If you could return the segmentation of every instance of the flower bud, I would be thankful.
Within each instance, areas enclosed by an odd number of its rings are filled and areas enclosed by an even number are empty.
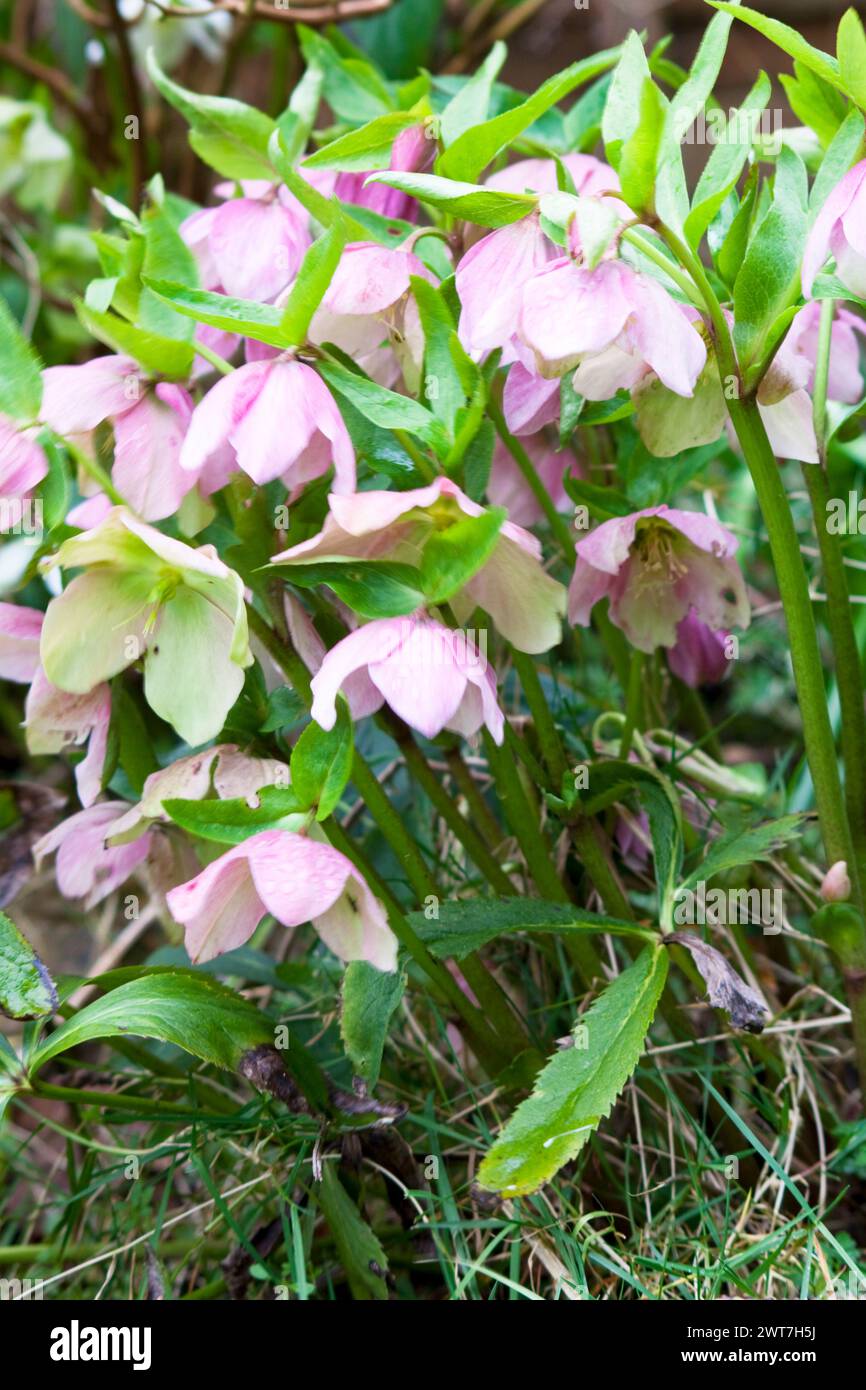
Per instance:
[[[837,861],[830,868],[824,877],[820,889],[820,896],[825,903],[834,903],[847,901],[851,894],[851,885],[846,861]]]

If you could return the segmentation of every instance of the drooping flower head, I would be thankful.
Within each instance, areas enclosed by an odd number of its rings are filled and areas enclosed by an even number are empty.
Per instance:
[[[154,822],[167,822],[169,818],[162,804],[169,799],[200,800],[213,794],[219,799],[244,798],[252,808],[259,804],[257,794],[264,786],[288,785],[289,766],[277,760],[258,758],[243,753],[233,744],[220,744],[198,753],[177,759],[167,766],[149,775],[145,781],[139,801],[111,826],[110,844],[121,844],[137,838]]]
[[[57,851],[56,874],[58,888],[65,897],[84,900],[84,907],[89,909],[122,885],[147,859],[152,847],[152,835],[144,834],[133,843],[112,848],[105,843],[111,826],[127,808],[126,802],[107,801],[98,803],[67,818],[34,845],[33,852],[37,866],[46,855]]]
[[[702,686],[718,684],[729,670],[729,660],[726,649],[728,634],[726,630],[713,630],[691,610],[678,624],[676,645],[668,650],[668,664],[673,672],[686,684],[696,689]]]
[[[329,497],[329,511],[322,533],[273,557],[272,563],[290,565],[337,559],[386,559],[416,565],[429,539],[442,535],[466,517],[481,518],[486,509],[471,501],[453,481],[441,476],[426,487],[399,492],[380,490]],[[482,563],[449,600],[461,620],[479,606],[489,613],[499,631],[521,651],[538,654],[559,643],[565,600],[564,588],[543,571],[540,542],[527,531],[505,520],[490,542]]]
[[[577,544],[577,563],[569,591],[569,618],[577,625],[588,626],[593,605],[606,596],[609,600],[609,616],[638,650],[649,653],[661,646],[671,648],[677,644],[679,624],[691,612],[713,632],[749,625],[750,612],[743,579],[734,557],[738,543],[735,537],[711,517],[662,505],[605,522]]]
[[[808,236],[802,264],[802,286],[805,295],[811,295],[816,276],[830,255],[835,259],[837,278],[857,297],[866,297],[866,160],[862,160],[845,175],[832,191],[821,208]]]
[[[39,647],[43,616],[40,611],[17,604],[0,602],[0,679],[23,683],[32,681],[39,667]]]
[[[45,453],[34,437],[34,429],[22,429],[11,419],[0,413],[0,498],[4,504],[0,511],[0,532],[11,530],[20,525],[24,512],[24,503],[32,497],[33,490],[47,475],[48,465]]]
[[[101,790],[111,716],[111,698],[109,686],[102,681],[87,693],[72,694],[59,689],[48,680],[41,667],[36,672],[25,702],[25,729],[28,751],[35,755],[55,755],[68,748],[88,744],[87,754],[75,767],[76,786],[82,806],[89,807],[95,802]]]
[[[220,183],[214,191],[224,200],[217,206],[196,211],[181,224],[180,234],[197,257],[203,286],[237,297],[266,302],[273,301],[293,280],[311,240],[308,214],[288,190],[264,180],[243,181],[241,196],[236,196],[234,183]]]
[[[111,421],[114,434],[113,482],[128,504],[147,521],[160,520],[175,513],[186,495],[199,483],[206,495],[223,486],[228,479],[226,469],[185,471],[180,465],[181,448],[194,406],[188,392],[174,383],[147,381],[132,358],[109,354],[80,365],[48,368],[43,374],[42,419],[58,434],[66,437],[86,434],[105,421]]]
[[[252,836],[204,868],[195,878],[171,890],[166,898],[173,917],[186,928],[185,941],[190,958],[204,962],[245,943],[267,912],[283,924],[291,928],[310,921],[325,944],[343,961],[364,960],[383,972],[396,969],[397,945],[383,908],[348,858],[329,845],[291,831],[270,830]]]
[[[589,400],[608,400],[620,389],[632,389],[652,370],[673,393],[690,397],[707,358],[706,343],[694,325],[695,313],[677,302],[657,280],[616,259],[603,260],[592,269],[584,268],[568,257],[558,257],[527,281],[523,287],[518,334],[534,356],[537,373],[543,377],[558,377],[575,368],[574,390]]]
[[[448,729],[469,738],[485,725],[498,744],[504,737],[504,717],[497,701],[495,677],[484,653],[467,632],[453,630],[421,614],[407,617],[373,620],[342,639],[328,653],[312,682],[312,718],[325,729],[332,728],[336,719],[336,698],[343,685],[356,673],[363,670],[380,696],[377,708],[386,703],[402,719],[429,739]]]
[[[48,607],[41,635],[41,659],[48,681],[71,694],[84,694],[140,659],[144,668],[144,689],[149,705],[193,747],[217,735],[244,682],[243,669],[251,664],[242,581],[219,558],[211,545],[194,549],[137,520],[124,508],[114,508],[100,525],[65,542],[47,565],[84,569]]]
[[[335,492],[355,491],[355,455],[348,432],[333,397],[315,371],[301,362],[281,358],[250,362],[218,380],[195,408],[180,456],[181,467],[195,474],[219,461],[235,463],[259,485],[281,478],[292,489],[325,474],[333,464]]]

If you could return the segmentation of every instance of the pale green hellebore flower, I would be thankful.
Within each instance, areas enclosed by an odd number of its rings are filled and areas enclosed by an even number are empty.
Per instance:
[[[47,678],[61,690],[80,695],[142,659],[145,697],[151,707],[192,747],[217,736],[244,683],[244,669],[252,663],[241,577],[222,562],[212,546],[191,547],[138,520],[125,507],[116,507],[94,528],[66,541],[45,566],[84,569],[47,607],[39,651]]]

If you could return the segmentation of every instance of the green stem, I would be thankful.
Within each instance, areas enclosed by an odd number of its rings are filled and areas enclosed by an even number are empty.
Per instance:
[[[820,460],[818,465],[803,465],[803,473],[810,499],[821,559],[826,597],[825,613],[832,643],[841,715],[841,745],[845,775],[845,800],[855,853],[855,862],[849,869],[858,902],[863,906],[863,891],[866,884],[866,709],[859,651],[852,618],[851,605],[840,540],[827,528],[829,487],[826,469],[826,407],[834,302],[826,299],[822,304],[816,361],[813,403],[813,416]]]
[[[486,754],[495,778],[497,791],[506,819],[521,848],[531,875],[543,897],[556,902],[567,903],[573,901],[555,868],[551,849],[540,826],[538,809],[532,804],[523,786],[517,766],[506,750],[497,746],[486,730],[483,736]],[[567,948],[585,986],[589,987],[594,979],[602,975],[599,958],[594,947],[588,940],[576,935],[566,939]]]
[[[490,808],[470,769],[464,760],[458,747],[446,750],[446,760],[457,787],[466,801],[469,812],[480,827],[489,847],[495,852],[504,837],[504,832]]]
[[[89,456],[87,452],[65,438],[62,444],[78,466],[92,478],[115,505],[124,506],[128,505],[120,492],[115,487],[108,472],[94,459]]]
[[[728,400],[728,410],[753,479],[761,511],[769,537],[778,585],[785,613],[807,758],[812,777],[822,834],[829,862],[853,862],[853,846],[845,812],[835,746],[829,717],[818,638],[808,582],[785,489],[754,398]]]
[[[200,356],[216,369],[221,375],[229,375],[236,369],[227,360],[200,341],[195,341],[194,346],[196,355]]]
[[[545,695],[535,662],[524,653],[512,648],[512,657],[533,721],[544,760],[550,773],[555,791],[561,791],[563,780],[569,768],[558,730]]]
[[[635,914],[604,849],[600,843],[594,821],[582,816],[572,827],[572,836],[577,855],[601,898],[605,911],[624,920],[634,920]]]
[[[450,830],[461,843],[470,857],[498,893],[507,896],[515,895],[515,890],[510,880],[488,849],[475,827],[464,817],[427,762],[411,735],[399,741],[399,746],[410,771]]]
[[[125,1094],[116,1094],[110,1091],[91,1091],[34,1081],[30,1089],[32,1094],[43,1098],[60,1100],[76,1106],[97,1105],[106,1110],[123,1110],[141,1115],[151,1115],[165,1119],[213,1119],[224,1118],[193,1107],[185,1107],[170,1103],[138,1098]]]
[[[509,431],[498,403],[491,397],[488,403],[488,413],[500,438],[517,465],[519,470],[542,510],[568,562],[573,566],[576,556],[575,544],[568,522],[558,511],[548,491],[539,477],[534,465],[524,447]]]
[[[627,759],[631,749],[633,736],[639,722],[643,696],[644,654],[636,650],[631,653],[624,726],[620,746],[620,759]]]

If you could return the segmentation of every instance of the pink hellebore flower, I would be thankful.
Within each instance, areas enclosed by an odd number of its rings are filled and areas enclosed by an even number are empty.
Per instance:
[[[311,618],[298,600],[288,590],[284,596],[284,606],[289,634],[293,645],[312,674],[318,673],[327,655],[327,647],[315,627]],[[364,670],[359,670],[346,678],[343,689],[353,720],[359,720],[375,712],[381,707],[382,697]],[[350,626],[354,629],[357,625],[357,618],[347,613]]]
[[[180,226],[181,235],[198,259],[202,281],[206,288],[219,289],[232,297],[271,302],[293,281],[310,241],[307,213],[289,191],[264,181],[244,181],[243,196],[233,197],[234,184],[217,185],[216,193],[227,200],[216,207],[203,209],[191,215]]]
[[[38,610],[15,604],[0,602],[0,679],[22,683],[31,683],[39,668],[39,648],[43,614]]]
[[[289,785],[289,770],[287,765],[276,760],[255,758],[242,753],[233,743],[211,747],[202,752],[179,758],[167,766],[149,775],[144,784],[140,800],[111,826],[110,843],[114,845],[137,839],[154,821],[168,821],[169,817],[163,809],[163,802],[170,799],[202,800],[214,793],[218,799],[244,798],[252,809],[260,804],[257,793],[265,786]]]
[[[661,505],[606,522],[577,544],[577,563],[569,591],[569,617],[574,624],[588,627],[594,603],[609,597],[609,616],[636,649],[649,653],[661,646],[672,648],[677,644],[679,625],[690,612],[714,632],[749,625],[750,612],[743,579],[734,558],[738,543],[735,537],[711,517]]]
[[[330,510],[321,533],[273,557],[272,564],[308,563],[328,559],[388,559],[414,565],[428,538],[467,517],[483,517],[485,509],[469,499],[453,481],[440,476],[427,487],[399,492],[378,490],[328,498]],[[563,587],[545,573],[539,541],[524,529],[505,520],[486,561],[450,601],[468,614],[478,605],[490,614],[500,632],[521,651],[538,654],[558,644],[561,637],[561,618],[566,608]]]
[[[61,436],[85,434],[107,419],[111,421],[114,433],[113,482],[132,508],[146,520],[160,520],[175,513],[204,470],[194,475],[180,467],[181,446],[194,409],[192,399],[182,387],[167,382],[154,384],[142,380],[135,360],[121,356],[101,356],[79,366],[52,367],[43,372],[42,418]],[[215,491],[227,481],[225,472],[216,471],[200,479],[204,492]]]
[[[406,193],[379,182],[366,183],[375,171],[339,171],[319,169],[305,169],[303,164],[298,171],[307,181],[326,196],[335,196],[340,202],[367,208],[389,219],[412,220],[418,206],[416,200]],[[391,172],[422,172],[431,166],[437,151],[436,141],[428,137],[426,127],[417,124],[401,132],[393,142],[389,167]]]
[[[498,439],[493,454],[490,476],[486,491],[491,504],[504,507],[508,511],[509,521],[520,527],[534,526],[544,520],[544,512],[506,446]],[[567,511],[571,504],[565,485],[565,475],[580,477],[583,469],[570,449],[556,450],[541,433],[528,436],[524,441],[524,446],[542,482],[558,511]]]
[[[77,789],[82,806],[89,807],[95,802],[101,791],[111,715],[111,699],[109,686],[101,682],[85,694],[70,694],[51,684],[40,667],[36,674],[27,696],[25,707],[25,728],[28,751],[35,755],[56,755],[70,746],[80,745],[89,740],[87,755],[75,767]]]
[[[0,511],[0,533],[21,524],[24,501],[30,498],[33,490],[48,473],[47,457],[32,436],[32,431],[21,430],[14,421],[4,415],[0,415],[0,498],[4,504]]]
[[[547,158],[532,158],[517,161],[484,179],[485,186],[501,191],[521,193],[530,192],[541,194],[558,192],[557,161]],[[597,196],[604,193],[621,191],[618,176],[610,166],[591,155],[574,153],[562,156],[562,163],[570,174],[577,196]],[[625,217],[632,214],[617,199],[614,206],[621,207]]]
[[[856,334],[866,335],[866,322],[858,315],[837,305],[832,324],[827,393],[828,400],[846,404],[854,404],[860,401],[864,393],[864,382],[859,366],[860,347]],[[806,359],[810,368],[806,388],[810,393],[813,389],[815,365],[817,357],[821,301],[811,301],[796,314],[783,345],[797,355]]]
[[[503,411],[508,428],[513,435],[520,436],[531,435],[560,418],[560,379],[548,378],[535,373],[520,361],[515,361],[509,370],[503,394]]]
[[[461,306],[458,330],[460,339],[469,354],[477,359],[498,348],[505,348],[505,358],[514,360],[514,351],[508,347],[517,328],[524,286],[558,254],[558,250],[542,232],[538,213],[533,213],[521,220],[492,232],[474,244],[460,260],[456,270],[456,286]]]
[[[805,248],[802,269],[802,287],[805,295],[811,295],[815,278],[830,254],[835,258],[837,278],[857,297],[866,297],[866,160],[862,160],[841,179],[824,203],[810,231]]]
[[[152,835],[145,834],[132,844],[109,848],[105,842],[112,823],[128,808],[125,802],[99,802],[63,821],[34,845],[33,851],[37,866],[45,856],[57,850],[56,877],[58,886],[64,897],[85,899],[84,908],[91,908],[123,884],[147,858],[151,849]]]
[[[109,687],[102,683],[82,695],[70,695],[50,684],[41,667],[39,654],[43,614],[37,610],[0,602],[0,678],[30,684],[25,706],[25,725],[28,749],[35,755],[50,755],[58,753],[71,744],[79,745],[90,739],[87,756],[76,766],[76,781],[82,806],[90,806],[100,793],[111,711]]]
[[[355,490],[355,456],[350,437],[333,397],[313,369],[297,361],[279,358],[250,362],[220,379],[195,408],[180,456],[181,467],[196,474],[209,465],[230,459],[260,485],[281,477],[292,489],[325,474],[333,462],[335,491],[346,494]]]
[[[334,342],[381,384],[396,386],[399,380],[399,362],[407,359],[414,378],[418,378],[424,349],[424,340],[416,303],[410,295],[410,277],[415,276],[432,282],[433,276],[411,250],[365,242],[349,244],[345,249],[320,306],[311,323],[309,337],[313,343]]]
[[[41,634],[41,657],[47,678],[64,692],[83,695],[137,661],[143,660],[145,696],[152,708],[194,747],[217,736],[244,683],[244,670],[253,660],[249,647],[243,585],[239,576],[222,562],[211,545],[195,549],[164,535],[118,506],[98,526],[64,542],[47,565],[84,569],[48,606]]]
[[[382,972],[396,969],[397,945],[383,908],[347,857],[329,845],[289,831],[269,830],[250,837],[207,866],[195,878],[169,891],[166,898],[173,917],[186,928],[185,943],[193,961],[207,961],[246,942],[267,912],[288,928],[310,921],[325,944],[343,961],[364,960]]]
[[[718,684],[728,672],[729,664],[726,647],[727,630],[714,631],[691,611],[678,624],[676,645],[668,650],[668,665],[677,677],[692,688]]]
[[[499,745],[504,738],[504,716],[497,702],[495,677],[483,654],[466,633],[453,630],[420,614],[415,616],[373,620],[346,636],[329,652],[312,682],[312,718],[326,730],[333,727],[336,717],[336,696],[346,681],[358,672],[364,670],[381,697],[377,707],[386,702],[401,719],[430,739],[446,728],[469,738],[485,725]]]
[[[706,344],[690,320],[692,313],[672,298],[659,282],[618,260],[603,260],[591,271],[562,255],[535,274],[524,286],[518,333],[534,355],[540,375],[558,378],[575,367],[574,391],[592,400],[608,400],[619,389],[632,389],[651,370],[676,394],[690,398],[707,359]]]

